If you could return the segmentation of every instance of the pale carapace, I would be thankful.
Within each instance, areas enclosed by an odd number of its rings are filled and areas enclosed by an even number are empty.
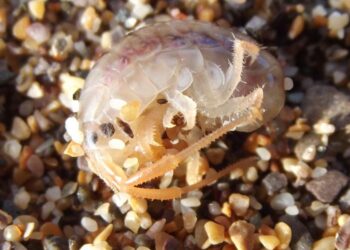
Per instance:
[[[274,57],[257,45],[255,41],[237,31],[218,27],[212,24],[193,21],[172,21],[152,25],[140,29],[127,36],[98,61],[89,74],[80,97],[80,110],[76,115],[83,138],[79,143],[82,147],[90,169],[116,192],[126,192],[133,196],[152,199],[171,199],[179,197],[184,193],[208,184],[228,173],[235,168],[254,164],[255,158],[248,158],[230,166],[224,170],[191,184],[181,181],[160,190],[158,186],[147,188],[142,185],[158,178],[184,164],[185,160],[192,156],[229,131],[252,131],[276,116],[284,105],[284,79],[280,65]]]

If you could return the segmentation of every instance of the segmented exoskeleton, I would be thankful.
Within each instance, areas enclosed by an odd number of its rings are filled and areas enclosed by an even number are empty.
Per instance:
[[[278,62],[267,52],[263,50],[250,38],[238,32],[218,27],[211,24],[194,21],[173,21],[166,23],[160,23],[140,29],[130,34],[112,48],[110,52],[101,58],[90,72],[80,96],[80,109],[77,116],[84,140],[74,142],[81,144],[92,171],[103,179],[115,192],[122,191],[135,196],[154,199],[169,199],[181,196],[185,192],[205,185],[229,172],[235,167],[249,166],[255,159],[249,158],[197,183],[182,187],[170,187],[163,189],[141,188],[140,185],[175,169],[180,163],[192,156],[227,132],[232,130],[247,131],[254,130],[277,115],[284,103],[283,75]]]

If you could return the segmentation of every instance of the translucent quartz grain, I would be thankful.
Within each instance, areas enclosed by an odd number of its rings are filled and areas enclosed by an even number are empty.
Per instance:
[[[90,232],[94,232],[98,230],[98,226],[97,222],[93,219],[89,217],[83,217],[81,220],[81,224],[86,230]]]
[[[9,225],[4,229],[3,234],[5,240],[13,242],[17,242],[20,241],[22,234],[22,233],[18,226],[14,225]]]

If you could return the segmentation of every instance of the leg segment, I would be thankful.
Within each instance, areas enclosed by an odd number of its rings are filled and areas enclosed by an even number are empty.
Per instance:
[[[221,171],[212,176],[209,177],[195,184],[181,188],[179,187],[172,187],[164,189],[156,189],[140,188],[132,186],[122,186],[121,191],[125,192],[135,197],[143,198],[147,199],[164,200],[168,200],[177,198],[181,198],[182,195],[186,193],[203,187],[224,176],[228,174],[235,169],[240,168],[247,168],[251,166],[257,162],[257,157],[251,157],[246,159],[245,159],[238,162],[230,165]]]
[[[247,41],[241,40],[233,36],[234,40],[233,39],[233,44],[232,61],[231,61],[225,75],[225,84],[227,87],[225,91],[226,95],[222,97],[222,104],[228,100],[232,95],[232,94],[242,80],[242,76],[244,64],[244,56],[247,55],[251,58],[251,62],[254,62],[259,55],[260,49],[255,43]]]
[[[136,186],[161,176],[165,174],[165,173],[178,167],[179,163],[184,160],[190,156],[195,152],[200,150],[208,146],[213,142],[229,131],[235,130],[239,126],[243,125],[247,123],[251,123],[255,121],[257,117],[256,113],[256,109],[252,108],[247,110],[242,116],[231,122],[219,128],[208,135],[202,138],[197,142],[193,144],[187,148],[174,155],[167,155],[162,158],[151,166],[143,168],[133,175],[126,180],[124,184],[128,186]]]

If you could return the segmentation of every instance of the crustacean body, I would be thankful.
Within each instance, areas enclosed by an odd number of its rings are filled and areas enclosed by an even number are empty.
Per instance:
[[[217,27],[211,24],[192,21],[173,21],[168,23],[160,23],[140,29],[130,34],[113,47],[111,51],[100,59],[91,71],[81,92],[80,107],[77,117],[81,134],[71,136],[74,142],[82,146],[92,171],[105,181],[115,192],[122,191],[138,197],[154,199],[170,199],[178,197],[184,193],[207,184],[230,172],[233,168],[247,166],[253,163],[255,159],[250,158],[233,165],[222,171],[201,180],[197,183],[181,187],[175,186],[161,189],[140,187],[140,185],[162,176],[178,167],[180,163],[192,156],[229,131],[251,131],[277,115],[284,103],[283,74],[277,61],[268,53],[260,49],[253,40],[238,32]]]

